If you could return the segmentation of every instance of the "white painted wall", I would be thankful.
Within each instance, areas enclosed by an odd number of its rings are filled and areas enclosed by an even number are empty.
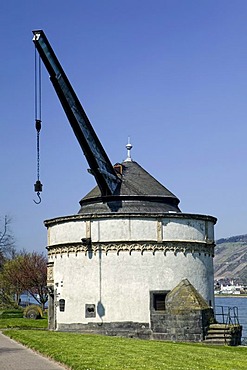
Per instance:
[[[58,247],[58,254],[49,255],[49,262],[54,262],[54,282],[57,293],[57,299],[65,299],[65,312],[61,312],[57,308],[57,323],[76,323],[101,322],[99,315],[94,318],[85,318],[85,304],[93,304],[97,306],[100,301],[104,305],[105,314],[102,318],[103,322],[118,322],[122,321],[149,322],[150,318],[150,290],[171,290],[186,277],[207,301],[214,302],[213,287],[213,260],[212,255],[197,252],[193,253],[186,253],[169,251],[165,254],[161,251],[144,251],[142,255],[141,251],[122,251],[118,253],[114,251],[91,254],[81,252],[77,253],[59,253]],[[173,241],[177,242],[184,241],[199,247],[207,246],[206,241],[213,238],[214,221],[202,216],[201,219],[192,215],[191,218],[175,217],[152,218],[122,217],[115,219],[95,218],[91,221],[89,231],[86,233],[86,219],[82,218],[75,221],[71,219],[61,223],[57,222],[49,226],[49,234],[48,246],[77,242],[91,234],[92,243],[108,243],[135,241],[141,243],[149,241],[156,242],[161,237],[161,242]],[[161,231],[158,230],[161,224]]]
[[[85,304],[97,304],[101,301],[105,309],[104,322],[120,321],[149,322],[149,290],[172,290],[182,279],[187,278],[208,302],[213,299],[210,287],[212,281],[210,277],[213,273],[212,258],[204,255],[190,254],[186,256],[182,253],[178,253],[175,257],[172,252],[168,252],[166,256],[161,252],[152,253],[148,252],[134,252],[130,255],[125,252],[116,253],[112,252],[100,256],[98,252],[90,258],[81,253],[54,258],[54,266],[55,270],[54,279],[59,297],[66,300],[66,312],[58,312],[57,321],[71,323],[99,321],[99,315],[94,319],[85,317]]]
[[[157,226],[158,218],[149,218],[141,217],[139,218],[123,217],[111,219],[100,218],[91,220],[91,234],[92,242],[105,242],[128,241],[157,241]],[[196,219],[164,217],[161,219],[162,225],[162,239],[165,241],[172,241],[176,240],[187,241],[205,241],[207,237],[212,243],[214,240],[214,224],[206,219]],[[82,238],[86,238],[86,218],[79,219],[76,221],[70,220],[64,223],[59,223],[52,225],[49,229],[48,245],[52,245],[73,242],[80,242]]]

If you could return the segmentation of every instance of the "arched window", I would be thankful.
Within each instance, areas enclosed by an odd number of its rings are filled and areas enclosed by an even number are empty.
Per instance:
[[[59,302],[59,306],[60,312],[64,312],[65,310],[65,300],[64,299],[60,299]]]

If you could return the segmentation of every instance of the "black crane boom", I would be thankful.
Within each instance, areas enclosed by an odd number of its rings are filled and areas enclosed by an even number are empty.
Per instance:
[[[37,30],[32,32],[34,33],[33,41],[38,52],[50,76],[51,81],[62,105],[73,130],[88,162],[91,172],[94,176],[103,196],[112,195],[115,191],[120,181],[109,159],[90,122],[82,106],[69,81],[43,31],[41,30]]]

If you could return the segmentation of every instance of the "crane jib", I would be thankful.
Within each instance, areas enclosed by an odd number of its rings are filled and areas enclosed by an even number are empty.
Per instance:
[[[120,181],[112,165],[93,128],[80,102],[71,85],[43,31],[33,31],[34,36],[33,39],[35,46],[50,76],[51,81],[62,105],[72,128],[82,149],[91,170],[101,191],[102,196],[107,195],[112,195],[115,191]]]

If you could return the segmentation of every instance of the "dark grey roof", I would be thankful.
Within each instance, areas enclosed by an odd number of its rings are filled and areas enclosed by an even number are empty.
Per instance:
[[[138,213],[175,212],[181,212],[178,207],[179,199],[172,193],[155,179],[137,163],[133,161],[127,161],[119,165],[115,165],[116,169],[118,168],[121,182],[115,192],[114,195],[102,197],[99,187],[97,186],[88,193],[80,202],[81,208],[79,213],[107,213],[111,212],[126,213]]]

